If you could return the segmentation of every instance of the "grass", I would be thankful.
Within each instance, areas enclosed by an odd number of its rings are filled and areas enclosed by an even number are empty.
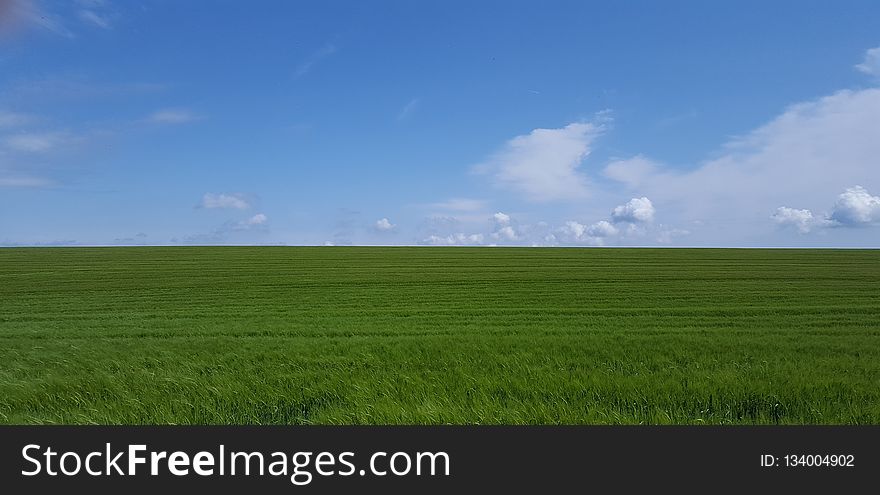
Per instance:
[[[814,250],[432,248],[134,247],[126,248],[0,248],[0,423],[199,424],[495,424],[630,424],[880,424],[880,250]]]

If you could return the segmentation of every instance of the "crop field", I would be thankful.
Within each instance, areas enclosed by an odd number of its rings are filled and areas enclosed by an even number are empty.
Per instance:
[[[0,248],[0,423],[195,424],[831,424],[880,424],[880,250],[605,249],[304,247],[129,247],[121,248]]]

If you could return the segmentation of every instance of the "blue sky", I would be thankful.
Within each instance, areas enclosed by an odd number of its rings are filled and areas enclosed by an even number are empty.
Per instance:
[[[323,244],[785,246],[880,246],[880,5],[877,1],[680,2],[423,2],[41,1],[5,0],[0,13],[0,245],[225,244]]]

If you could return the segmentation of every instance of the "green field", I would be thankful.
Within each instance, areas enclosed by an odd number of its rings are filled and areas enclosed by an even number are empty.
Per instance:
[[[431,248],[131,247],[123,248],[0,248],[0,423],[295,424],[533,424],[583,423],[712,424],[880,424],[880,250],[823,250]]]

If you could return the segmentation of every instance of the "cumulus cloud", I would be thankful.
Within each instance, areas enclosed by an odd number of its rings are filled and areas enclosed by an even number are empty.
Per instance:
[[[192,122],[199,119],[199,117],[189,110],[183,109],[164,109],[155,112],[146,118],[148,122],[158,124],[182,124]]]
[[[672,242],[674,238],[690,234],[681,229],[659,227],[659,231],[650,224],[654,221],[655,209],[650,200],[646,197],[632,199],[628,202],[613,209],[610,216],[610,220],[600,220],[590,224],[586,224],[572,220],[568,221],[550,235],[543,240],[553,243],[559,242],[571,244],[582,244],[598,246],[602,246],[608,241],[625,244],[652,232],[657,233],[657,242],[664,243]]]
[[[576,221],[567,221],[553,234],[544,240],[561,241],[565,243],[582,244],[598,246],[604,245],[606,238],[617,236],[620,232],[616,227],[607,221],[602,220],[591,225],[586,225]]]
[[[839,194],[830,211],[824,215],[817,215],[807,209],[798,209],[787,207],[779,207],[771,218],[781,227],[795,227],[799,233],[805,234],[819,228],[861,227],[880,224],[880,197],[871,195],[865,188],[857,185],[846,189],[843,193]]]
[[[455,233],[446,236],[434,235],[430,235],[422,241],[422,244],[433,245],[447,245],[451,246],[456,245],[483,245],[485,238],[484,234],[475,234]]]
[[[250,231],[266,231],[268,226],[268,216],[262,213],[258,213],[241,221],[227,221],[213,232],[212,235],[218,238],[225,238],[226,234],[238,233],[242,233]]]
[[[374,226],[377,231],[382,232],[389,232],[395,229],[396,225],[392,223],[386,218],[381,218],[375,222]]]
[[[616,223],[626,222],[635,224],[650,223],[654,220],[655,209],[651,201],[646,197],[632,199],[624,205],[620,205],[614,208],[611,214],[612,220]]]
[[[792,105],[774,119],[743,136],[730,141],[709,160],[690,168],[653,165],[616,164],[604,172],[623,186],[637,183],[639,191],[655,201],[662,202],[668,218],[675,218],[679,224],[699,225],[693,234],[699,243],[739,245],[747,236],[763,244],[773,244],[772,237],[758,240],[755,219],[765,218],[781,205],[795,205],[815,212],[828,205],[824,200],[855,184],[880,184],[880,169],[877,165],[880,147],[877,131],[880,126],[880,87],[858,90],[845,90],[811,101]],[[842,212],[837,217],[853,221]]]
[[[421,238],[420,243],[432,245],[485,245],[489,246],[502,245],[554,246],[558,244],[600,246],[609,241],[616,241],[625,237],[626,233],[609,221],[603,220],[590,224],[585,224],[575,221],[569,221],[556,228],[543,221],[532,223],[520,223],[512,216],[503,212],[497,212],[488,217],[489,229],[470,233],[457,230],[442,232],[433,232]],[[458,222],[444,223],[440,227],[457,227]]]
[[[771,218],[781,227],[791,227],[796,228],[799,233],[805,234],[810,232],[814,225],[814,217],[811,211],[806,209],[796,209],[788,207],[779,207]]]
[[[561,242],[564,244],[582,244],[598,246],[604,245],[603,237],[590,235],[591,231],[597,232],[601,229],[591,227],[576,221],[566,221],[563,226],[558,229],[554,234],[547,236],[546,240],[554,243]]]
[[[542,202],[559,200],[583,199],[588,193],[588,179],[579,168],[582,162],[590,152],[591,143],[604,131],[602,123],[576,122],[559,129],[535,129],[528,134],[515,137],[508,142],[485,162],[475,167],[475,172],[489,175],[496,186],[522,194],[529,201]]]
[[[507,243],[521,240],[522,235],[513,224],[512,218],[509,215],[502,212],[497,212],[489,219],[493,227],[493,231],[490,235],[492,239]]]
[[[247,209],[251,206],[242,193],[237,193],[206,193],[203,197],[200,207],[208,209],[228,208],[233,209]]]
[[[494,242],[506,244],[518,243],[525,240],[524,236],[509,214],[498,212],[488,217],[488,224],[490,228],[486,230],[469,233],[453,230],[461,227],[462,222],[453,217],[429,217],[421,228],[429,234],[423,238],[419,243],[433,245],[485,245],[489,242]],[[486,216],[482,216],[483,222],[487,221]]]
[[[880,46],[875,48],[872,48],[866,51],[865,57],[863,62],[855,66],[857,70],[870,75],[880,77]]]
[[[498,212],[493,215],[492,219],[495,224],[499,226],[505,226],[510,224],[511,220],[510,216],[502,212]]]
[[[587,226],[575,221],[566,221],[564,225],[560,230],[566,235],[574,238],[579,239],[586,234]]]
[[[880,197],[871,195],[865,188],[858,185],[847,189],[839,196],[830,213],[828,219],[836,226],[865,226],[880,223]]]
[[[508,226],[501,227],[492,233],[493,238],[498,240],[509,241],[516,241],[519,237],[514,228],[508,225]]]
[[[268,222],[268,218],[264,213],[259,213],[244,221],[242,225],[249,226],[257,226],[266,224]]]
[[[618,234],[618,229],[613,225],[607,221],[603,220],[595,223],[589,227],[586,231],[587,235],[593,237],[597,237],[601,238],[614,236]]]
[[[215,230],[213,235],[221,238],[225,238],[227,234],[255,232],[266,232],[268,229],[268,216],[262,213],[259,213],[240,221],[228,221]]]
[[[182,242],[188,244],[222,244],[230,242],[230,239],[236,239],[239,241],[261,235],[265,235],[269,232],[267,215],[260,213],[254,215],[239,221],[230,220],[225,222],[218,227],[207,233],[199,233],[185,236],[181,239],[172,239],[172,242]]]

